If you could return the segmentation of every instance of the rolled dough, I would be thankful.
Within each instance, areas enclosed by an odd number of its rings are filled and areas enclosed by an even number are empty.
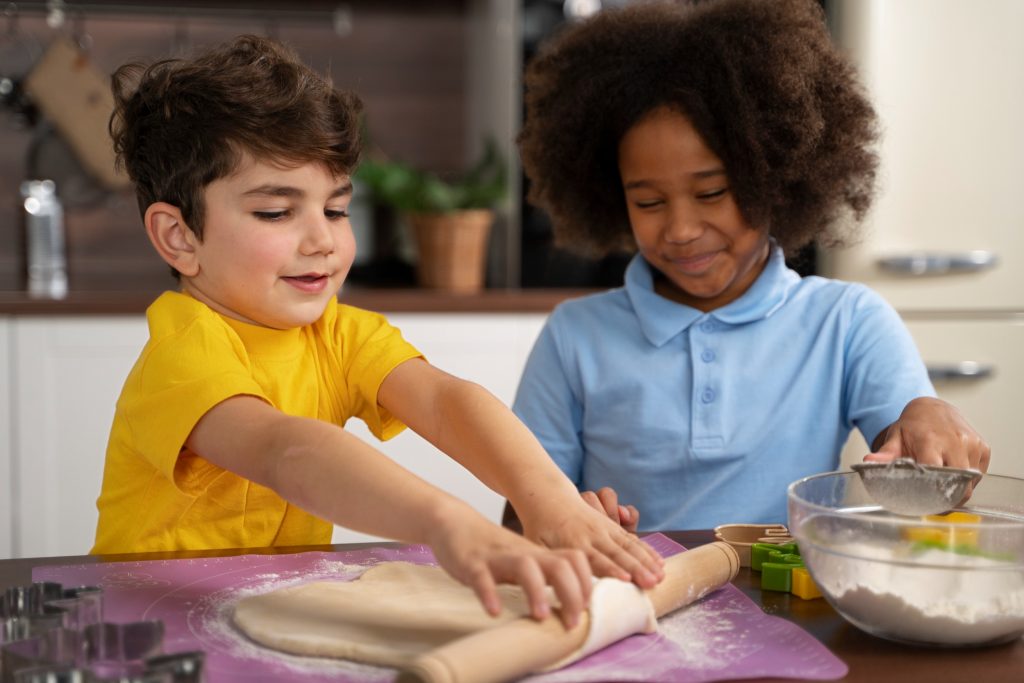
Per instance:
[[[270,648],[295,654],[343,658],[384,666],[403,667],[422,654],[477,631],[491,628],[529,614],[524,592],[516,586],[498,586],[504,607],[499,617],[488,616],[470,589],[458,583],[439,567],[387,561],[370,568],[354,581],[320,581],[287,587],[241,599],[235,607],[234,620],[239,629],[255,641]],[[649,599],[632,584],[614,579],[600,579],[592,590],[590,637],[577,654],[557,664],[561,667],[599,648],[634,633],[653,631],[657,626]]]

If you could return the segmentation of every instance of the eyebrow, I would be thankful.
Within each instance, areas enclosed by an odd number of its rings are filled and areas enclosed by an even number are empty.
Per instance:
[[[250,189],[243,193],[243,196],[259,196],[282,197],[290,198],[295,197],[304,197],[306,193],[303,189],[297,187],[266,184]],[[334,189],[329,196],[330,199],[351,195],[353,191],[353,187],[352,182],[348,181]]]
[[[695,172],[690,175],[696,179],[704,179],[713,177],[726,175],[724,168],[716,168]],[[625,190],[653,185],[654,181],[646,179],[641,179],[623,184]]]

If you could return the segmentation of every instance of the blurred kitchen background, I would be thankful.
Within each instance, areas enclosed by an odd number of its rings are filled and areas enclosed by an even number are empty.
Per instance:
[[[42,103],[83,88],[83,73],[105,77],[126,61],[181,55],[246,32],[270,35],[291,44],[312,67],[329,72],[337,85],[358,91],[366,103],[368,140],[374,153],[447,175],[467,168],[491,138],[504,154],[510,182],[488,244],[485,291],[456,297],[416,288],[415,253],[402,220],[357,192],[352,219],[361,250],[343,298],[386,312],[439,366],[482,383],[510,403],[522,364],[549,309],[567,296],[620,283],[627,255],[589,261],[554,248],[548,218],[526,202],[513,141],[521,118],[521,69],[545,39],[579,17],[628,0],[517,0],[179,1],[111,0],[2,3],[0,18],[0,557],[84,553],[91,543],[106,437],[120,385],[146,338],[144,305],[174,281],[145,238],[134,196],[115,179],[93,172],[88,153],[67,134],[86,118],[66,109]],[[802,253],[792,264],[801,272],[868,282],[897,307],[910,327],[942,395],[957,404],[994,447],[993,472],[1024,477],[1024,429],[1015,411],[1024,404],[1024,260],[1022,255],[1024,138],[1019,122],[1024,106],[1024,46],[1017,33],[1024,22],[1024,3],[1014,0],[823,0],[836,40],[860,68],[884,123],[882,193],[859,244],[843,251]],[[52,179],[61,208],[67,295],[52,301],[27,296],[26,217],[23,180]],[[502,501],[415,436],[404,434],[382,447],[393,458],[497,519]],[[57,42],[74,46],[73,59],[41,66]],[[854,439],[844,459],[861,458],[866,447]],[[336,541],[358,540],[360,536],[340,529]]]

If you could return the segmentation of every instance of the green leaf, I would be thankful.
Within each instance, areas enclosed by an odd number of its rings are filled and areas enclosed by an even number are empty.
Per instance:
[[[401,162],[369,159],[364,161],[355,173],[355,181],[366,186],[378,203],[406,212],[449,212],[461,209],[491,208],[505,197],[507,190],[507,169],[499,149],[493,140],[487,140],[483,155],[471,168],[459,177],[444,179],[433,173],[416,169]]]

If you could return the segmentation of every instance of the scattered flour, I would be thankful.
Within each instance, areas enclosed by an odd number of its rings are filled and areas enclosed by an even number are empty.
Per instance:
[[[833,550],[848,556],[814,552],[808,560],[822,589],[832,597],[838,609],[865,629],[895,639],[935,645],[974,645],[1008,639],[1024,633],[1024,573],[1018,564],[982,557],[931,549],[914,556],[913,564],[905,562],[907,550],[864,544],[851,544]]]
[[[233,625],[234,606],[241,598],[308,581],[331,578],[355,578],[367,569],[370,565],[357,565],[328,560],[320,560],[304,570],[262,574],[250,576],[242,585],[215,592],[205,596],[191,607],[187,617],[188,627],[206,651],[217,650],[229,654],[234,661],[248,661],[254,665],[264,667],[270,661],[297,674],[332,675],[341,680],[359,680],[371,683],[393,681],[396,673],[394,669],[366,665],[346,660],[292,655],[267,648],[252,642]]]

